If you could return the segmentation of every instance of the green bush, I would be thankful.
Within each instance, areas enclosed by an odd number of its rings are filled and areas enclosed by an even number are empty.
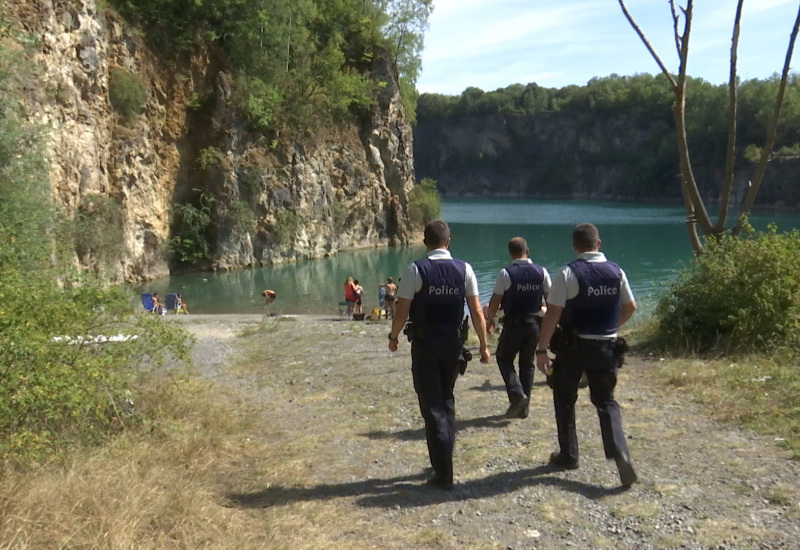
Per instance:
[[[101,265],[108,265],[120,258],[124,248],[120,246],[123,236],[123,223],[124,211],[122,205],[113,198],[97,194],[84,196],[82,203],[72,221],[72,230],[76,251],[81,258],[85,260],[91,258]]]
[[[424,225],[430,221],[438,218],[441,210],[441,200],[437,190],[435,180],[429,178],[425,178],[409,192],[409,215],[413,224],[418,225]]]
[[[75,249],[71,232],[57,231],[65,222],[60,221],[52,204],[46,164],[35,129],[30,127],[16,110],[24,93],[15,83],[36,79],[17,51],[8,49],[0,42],[0,470],[47,459],[58,449],[97,441],[140,419],[131,406],[137,399],[130,381],[140,363],[157,364],[167,350],[179,357],[186,355],[185,341],[179,331],[152,315],[132,315],[132,299],[119,288],[107,288],[96,280],[64,275],[70,271],[54,252]],[[88,218],[95,212],[116,213],[116,207],[106,198],[90,197],[79,217]],[[102,343],[95,338],[123,334],[123,341]]]
[[[251,206],[247,202],[240,200],[234,200],[229,204],[224,216],[224,225],[235,233],[241,234],[254,231],[256,220],[256,215]]]
[[[145,104],[147,97],[146,88],[142,82],[138,77],[123,69],[119,68],[115,68],[111,70],[109,82],[109,100],[112,106],[127,122],[131,122],[135,116],[139,114]]]
[[[800,349],[800,236],[797,230],[779,234],[774,224],[766,232],[754,234],[742,239],[726,236],[719,240],[709,242],[705,253],[694,259],[692,264],[670,285],[659,301],[656,311],[658,326],[657,338],[662,345],[704,352],[715,350],[747,352],[773,351],[779,348]]]
[[[276,214],[276,220],[272,228],[272,232],[275,237],[276,243],[286,245],[291,243],[300,226],[300,218],[295,212],[288,210],[282,210]]]
[[[210,205],[202,205],[198,207],[191,204],[178,204],[173,207],[172,215],[171,236],[169,243],[169,249],[172,259],[179,264],[190,265],[211,258],[212,250],[211,241],[208,236],[212,223]]]
[[[55,272],[47,270],[32,273],[12,269],[0,271],[0,372],[3,382],[0,386],[0,467],[43,459],[55,450],[76,444],[91,444],[140,420],[134,413],[133,378],[137,361],[155,365],[167,350],[181,357],[186,355],[185,341],[177,328],[163,323],[155,315],[132,316],[131,298],[119,288],[103,288],[97,283],[85,280],[77,284],[58,285]],[[98,344],[94,339],[123,334],[126,340]]]

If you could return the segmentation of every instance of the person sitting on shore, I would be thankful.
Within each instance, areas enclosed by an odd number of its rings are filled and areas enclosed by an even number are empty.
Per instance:
[[[158,293],[153,293],[152,297],[152,301],[153,307],[151,311],[157,314],[162,314],[165,310],[165,305],[161,301]]]
[[[179,292],[177,295],[177,309],[176,313],[178,313],[182,312],[186,314],[188,314],[188,307],[186,303],[182,300],[182,296]]]

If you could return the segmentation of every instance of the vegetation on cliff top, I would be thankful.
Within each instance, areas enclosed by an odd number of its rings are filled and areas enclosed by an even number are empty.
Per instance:
[[[534,83],[513,85],[487,93],[477,88],[468,88],[461,95],[422,94],[419,99],[417,117],[420,127],[448,126],[466,123],[473,117],[532,118],[564,120],[593,136],[604,125],[626,124],[628,137],[639,136],[640,143],[635,155],[609,141],[596,144],[596,152],[581,155],[580,164],[586,167],[611,165],[620,167],[626,178],[614,177],[618,194],[625,197],[680,198],[680,186],[676,182],[676,174],[680,174],[676,138],[671,109],[673,100],[668,82],[663,75],[638,74],[633,76],[614,75],[590,80],[585,86],[569,86],[559,89],[542,87]],[[701,174],[714,174],[726,163],[728,88],[690,77],[687,84],[686,123],[693,164]],[[738,93],[737,132],[737,168],[750,168],[759,157],[780,81],[779,75],[763,80],[754,79],[741,82]],[[442,179],[443,172],[471,169],[498,170],[508,166],[528,166],[536,156],[516,143],[502,156],[464,156],[453,150],[444,167],[431,166],[429,159],[421,158],[416,168],[421,175]],[[800,78],[793,74],[789,80],[774,149],[774,157],[800,157]],[[568,194],[570,183],[561,177],[575,162],[574,149],[562,156],[557,155],[537,160],[536,182],[531,182],[531,193],[559,194],[564,188]],[[709,194],[718,195],[715,191],[704,190]]]
[[[280,123],[296,124],[330,116],[340,118],[365,112],[373,102],[373,91],[378,84],[368,77],[372,61],[378,50],[388,51],[397,66],[400,78],[400,85],[409,115],[413,118],[416,96],[415,83],[419,72],[423,37],[433,5],[431,0],[112,0],[112,4],[126,17],[141,28],[147,38],[162,51],[173,52],[176,57],[194,49],[200,44],[211,44],[221,53],[237,75],[234,83],[241,108],[247,115],[254,129],[264,131]]]

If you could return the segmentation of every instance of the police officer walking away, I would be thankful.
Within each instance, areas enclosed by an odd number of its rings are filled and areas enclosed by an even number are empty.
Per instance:
[[[433,220],[424,227],[424,242],[428,250],[426,258],[413,262],[402,276],[397,293],[398,298],[389,336],[389,350],[398,350],[398,339],[408,317],[410,323],[406,331],[411,341],[412,373],[414,386],[425,425],[425,431],[430,460],[434,473],[427,483],[442,489],[453,489],[453,469],[452,458],[455,439],[455,404],[453,390],[459,371],[458,363],[462,346],[459,330],[464,314],[464,303],[466,299],[473,325],[480,342],[481,362],[487,363],[490,357],[487,346],[485,320],[480,306],[477,281],[471,266],[466,262],[452,258],[449,251],[450,235],[449,227],[443,220]]]
[[[555,275],[536,351],[536,366],[546,374],[551,367],[550,382],[553,389],[555,413],[560,451],[551,453],[550,464],[567,469],[577,469],[579,463],[578,444],[575,423],[575,405],[578,394],[578,385],[583,371],[587,374],[591,401],[597,409],[606,459],[615,459],[622,485],[628,487],[638,480],[629,456],[618,403],[614,398],[614,389],[617,383],[617,373],[624,351],[624,340],[616,336],[618,328],[631,318],[636,308],[635,301],[624,271],[599,251],[601,242],[597,228],[587,222],[574,227],[572,238],[576,259],[563,268]],[[563,337],[552,338],[560,321]],[[548,344],[556,356],[552,364],[547,354]]]
[[[487,321],[488,332],[492,333],[495,317],[501,305],[504,312],[504,323],[495,354],[500,372],[505,384],[510,404],[505,414],[506,418],[527,418],[534,371],[534,353],[539,335],[543,299],[550,291],[551,281],[548,271],[528,258],[529,251],[525,238],[515,237],[508,241],[508,250],[513,262],[499,272],[488,308]],[[519,374],[515,371],[514,360],[519,353]]]

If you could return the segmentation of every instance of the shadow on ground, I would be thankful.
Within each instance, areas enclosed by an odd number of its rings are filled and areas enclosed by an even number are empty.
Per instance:
[[[361,507],[388,508],[400,507],[410,508],[451,501],[488,498],[528,486],[540,485],[558,487],[563,490],[577,493],[589,499],[597,499],[627,491],[622,487],[609,488],[560,478],[554,475],[559,469],[549,465],[534,468],[494,474],[481,479],[457,483],[453,490],[447,492],[424,483],[425,474],[379,479],[373,479],[337,484],[324,484],[311,487],[291,487],[273,486],[251,493],[236,493],[227,495],[231,506],[246,508],[266,508],[308,501],[327,500],[338,498],[356,498],[355,502]]]

